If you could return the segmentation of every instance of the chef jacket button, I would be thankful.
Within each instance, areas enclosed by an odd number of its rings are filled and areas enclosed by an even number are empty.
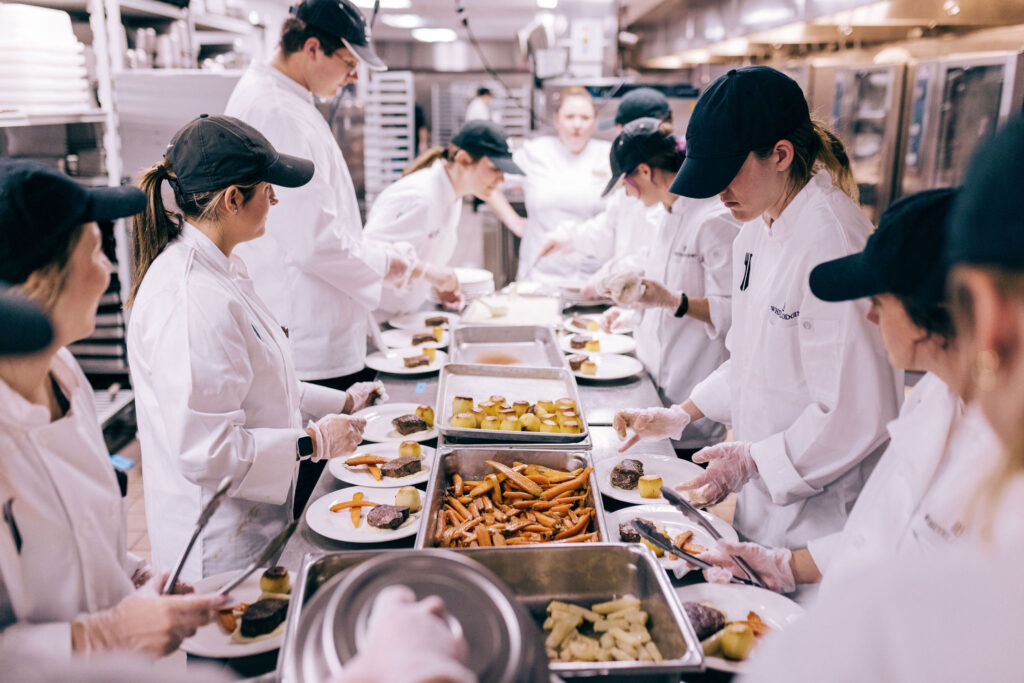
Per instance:
[[[812,326],[811,322],[807,321],[803,321],[803,328],[807,330],[811,330]]]

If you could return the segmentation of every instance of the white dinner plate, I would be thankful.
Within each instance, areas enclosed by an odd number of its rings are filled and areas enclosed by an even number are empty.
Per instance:
[[[686,531],[693,531],[693,542],[709,549],[715,546],[715,541],[704,529],[670,505],[641,505],[624,508],[614,512],[605,512],[606,525],[614,543],[620,541],[618,529],[621,523],[641,518],[651,521],[671,539]],[[660,565],[667,570],[673,572],[676,578],[682,578],[689,570],[689,565],[681,559],[667,552],[658,559]],[[735,530],[723,520],[704,511],[704,516],[725,539],[731,541],[738,541],[738,536]]]
[[[392,420],[403,415],[414,414],[419,404],[411,403],[390,403],[366,408],[353,414],[365,418],[367,423],[363,435],[364,441],[376,442],[381,443],[394,441],[399,442],[408,440],[421,442],[437,437],[437,429],[433,427],[427,430],[407,435],[401,435],[394,428]]]
[[[399,375],[416,375],[437,372],[447,360],[447,354],[443,351],[437,350],[434,360],[428,364],[410,368],[404,365],[404,358],[417,355],[422,353],[422,347],[406,347],[408,348],[392,349],[386,353],[379,351],[367,355],[365,363],[367,367],[380,372]]]
[[[198,629],[193,636],[184,640],[181,645],[182,650],[196,656],[212,658],[230,658],[243,657],[277,650],[283,642],[283,632],[271,637],[248,643],[238,643],[233,641],[231,635],[224,632],[218,620]],[[240,603],[252,603],[258,600],[262,592],[259,587],[260,579],[265,569],[258,569],[230,593],[231,599],[230,605],[236,605]],[[237,575],[239,571],[235,570],[206,577],[192,584],[197,594],[212,593]],[[296,574],[290,571],[293,582]]]
[[[432,333],[429,328],[417,329],[419,330],[399,329],[386,330],[382,332],[382,339],[388,347],[393,349],[414,347],[413,338],[413,333]],[[442,337],[440,342],[426,342],[414,346],[420,348],[430,346],[436,348],[448,346],[450,338],[450,332],[446,327],[442,333]]]
[[[599,325],[602,318],[602,314],[578,314],[576,315],[568,315],[564,317],[563,325],[566,330],[574,334],[580,333],[591,334],[600,332],[600,328],[594,330],[590,330],[579,326],[572,321],[579,319],[586,321],[593,321]],[[628,327],[618,331],[622,334],[632,334],[635,330],[633,324]]]
[[[791,599],[769,590],[753,586],[733,584],[698,583],[679,587],[675,589],[680,602],[700,602],[716,608],[725,614],[727,621],[746,620],[750,611],[757,613],[772,630],[783,631],[803,615],[804,609]],[[725,659],[720,656],[705,657],[706,668],[735,673],[744,673],[748,659],[740,662]],[[750,655],[756,656],[757,648]]]
[[[586,332],[581,333],[599,341],[600,349],[596,353],[604,353],[625,354],[636,350],[636,342],[632,337],[621,334],[608,334],[601,332]],[[586,349],[574,349],[570,344],[570,340],[576,333],[563,335],[560,339],[560,345],[563,351],[570,354],[586,353]]]
[[[603,494],[620,501],[636,505],[642,505],[665,502],[664,497],[659,494],[658,498],[643,498],[636,489],[628,490],[612,486],[610,476],[612,469],[624,459],[634,459],[642,462],[644,475],[661,475],[664,485],[671,487],[700,475],[705,470],[694,463],[674,457],[654,455],[633,454],[629,451],[611,457],[604,458],[594,463],[599,489]]]
[[[448,328],[458,323],[460,319],[459,315],[455,313],[442,311],[420,311],[411,313],[403,314],[389,320],[388,323],[393,328],[418,331],[422,329],[427,329],[426,319],[434,317],[446,317],[448,320]]]
[[[337,503],[352,500],[356,492],[362,492],[365,500],[381,504],[394,504],[398,488],[383,488],[349,487],[329,493],[310,504],[306,512],[306,522],[312,530],[321,535],[335,540],[353,543],[382,543],[413,536],[417,533],[423,514],[423,508],[411,514],[404,524],[397,529],[381,529],[370,526],[366,519],[370,507],[363,507],[359,527],[354,526],[351,519],[350,509],[344,509],[337,512],[331,512],[330,507]],[[421,505],[425,501],[421,492]]]
[[[573,370],[574,375],[580,379],[600,381],[610,381],[622,379],[636,375],[644,370],[643,364],[636,358],[619,354],[605,353],[586,354],[585,352],[576,352],[585,354],[597,365],[597,374],[587,374],[579,370]]]
[[[382,443],[370,444],[360,448],[352,455],[329,459],[328,469],[333,476],[340,480],[353,485],[375,488],[387,488],[425,483],[429,479],[430,469],[433,465],[435,449],[427,446],[421,446],[421,454],[422,466],[419,472],[400,478],[384,477],[379,481],[375,480],[365,465],[350,467],[344,464],[347,459],[361,455],[376,455],[392,459],[400,457],[398,452],[401,442],[394,441]]]

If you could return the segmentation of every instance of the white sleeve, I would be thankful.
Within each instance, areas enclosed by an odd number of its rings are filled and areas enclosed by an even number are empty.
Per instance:
[[[622,219],[622,202],[619,194],[615,193],[605,202],[604,210],[582,221],[568,222],[564,224],[566,235],[569,239],[575,252],[589,258],[608,260],[614,255],[615,239],[615,229]]]
[[[342,413],[348,397],[346,392],[322,386],[308,382],[300,382],[300,408],[304,420],[318,420],[326,415]]]
[[[8,656],[33,654],[44,655],[50,660],[68,660],[72,658],[71,637],[71,622],[32,623],[20,621],[5,627],[0,633],[0,655]]]
[[[825,576],[829,566],[842,546],[843,531],[838,531],[823,537],[810,541],[807,546],[807,550],[811,555],[820,573]]]
[[[387,190],[377,199],[370,211],[364,231],[364,238],[381,243],[393,243],[404,242],[410,244],[418,255],[425,245],[432,226],[424,225],[424,219],[428,210],[428,198],[405,192],[395,192],[390,195]]]
[[[732,424],[731,401],[731,359],[724,362],[710,375],[695,386],[689,398],[708,419],[725,424]]]
[[[705,295],[708,300],[711,323],[703,325],[710,339],[715,339],[726,335],[731,326],[732,314],[733,243],[738,233],[738,226],[719,215],[709,219],[702,224],[698,238],[698,246],[704,277],[704,285]]]

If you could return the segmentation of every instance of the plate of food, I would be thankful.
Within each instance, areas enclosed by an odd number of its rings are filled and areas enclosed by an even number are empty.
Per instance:
[[[195,634],[182,642],[181,649],[192,655],[211,658],[237,658],[278,650],[282,643],[291,590],[291,575],[285,567],[274,567],[269,569],[256,571],[231,592],[231,603],[220,611],[217,620],[198,629]],[[212,593],[237,575],[236,570],[205,577],[193,585],[197,593]]]
[[[459,322],[460,316],[455,313],[439,311],[420,311],[397,316],[387,321],[390,326],[397,329],[410,330],[418,332],[427,329],[432,330],[437,327],[451,327]]]
[[[367,420],[363,435],[363,440],[378,443],[409,441],[423,442],[437,437],[437,432],[434,426],[434,412],[431,406],[412,403],[390,403],[366,408],[353,414]]]
[[[567,360],[574,375],[580,379],[599,381],[611,381],[623,379],[637,375],[644,370],[643,364],[634,357],[611,353],[576,353],[569,356]]]
[[[449,330],[445,325],[432,328],[425,328],[421,330],[409,329],[396,329],[386,330],[381,333],[384,342],[390,349],[406,349],[416,347],[428,347],[439,348],[448,346],[450,337]]]
[[[626,354],[636,350],[636,342],[632,337],[621,334],[609,334],[601,332],[586,332],[584,333],[567,334],[560,337],[559,344],[563,351],[570,354],[575,354],[583,352],[590,353],[603,353]]]
[[[737,584],[699,583],[676,588],[676,593],[703,644],[706,668],[735,673],[744,673],[746,658],[755,656],[758,643],[772,632],[784,630],[803,615],[803,608],[791,599],[767,589]]]
[[[413,375],[437,372],[447,360],[447,353],[434,347],[422,346],[375,352],[366,356],[366,366],[379,372],[401,375]]]
[[[592,333],[601,331],[600,322],[602,318],[602,314],[575,314],[565,316],[563,323],[564,328],[571,333]]]
[[[329,461],[328,469],[333,476],[340,480],[353,485],[377,488],[383,488],[424,483],[429,479],[430,470],[433,464],[435,449],[422,445],[418,442],[409,440],[400,442],[395,441],[373,444],[360,448],[356,453],[350,456],[334,458]]]
[[[646,542],[630,522],[636,519],[644,519],[649,521],[668,538],[673,545],[690,554],[698,554],[715,546],[715,540],[701,527],[670,505],[639,505],[605,513],[608,529],[614,540],[626,543],[642,543],[654,552],[663,568],[674,573],[677,578],[682,578],[690,569],[686,562]],[[737,532],[723,520],[705,512],[704,516],[726,540],[738,541]]]
[[[329,493],[310,504],[306,512],[306,522],[312,530],[321,535],[335,540],[353,543],[382,543],[413,536],[417,533],[422,517],[422,493],[412,485],[399,488],[384,488],[350,487]]]
[[[616,457],[605,458],[596,462],[595,467],[600,489],[603,494],[620,501],[636,505],[666,502],[659,489],[662,485],[671,487],[691,479],[703,473],[703,468],[691,462],[674,457],[655,455],[627,454]]]

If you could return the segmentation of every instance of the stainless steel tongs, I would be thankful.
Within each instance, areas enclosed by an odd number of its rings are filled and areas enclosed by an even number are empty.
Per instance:
[[[225,477],[220,483],[213,495],[201,512],[192,535],[185,547],[173,571],[169,576],[162,589],[162,594],[167,594],[172,591],[187,559],[191,552],[198,537],[226,495],[232,483],[232,477]]]

